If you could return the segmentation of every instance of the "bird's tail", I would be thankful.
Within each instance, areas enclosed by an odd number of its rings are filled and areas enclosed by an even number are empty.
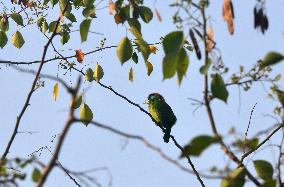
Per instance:
[[[170,138],[171,128],[167,128],[169,129],[166,129],[164,136],[163,135],[164,142],[168,143]]]

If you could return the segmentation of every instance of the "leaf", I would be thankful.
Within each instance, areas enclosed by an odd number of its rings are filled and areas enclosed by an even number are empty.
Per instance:
[[[272,51],[268,53],[267,53],[263,60],[262,61],[259,66],[260,68],[261,69],[262,69],[268,66],[274,65],[280,62],[284,59],[284,56],[281,54],[277,52],[273,51]]]
[[[190,37],[194,47],[196,56],[197,56],[197,59],[200,60],[201,58],[201,52],[196,39],[193,31],[190,29],[190,33],[189,31],[190,35]]]
[[[9,22],[7,18],[3,17],[0,19],[0,29],[5,32],[9,30]]]
[[[139,6],[138,10],[139,12],[139,14],[141,18],[145,23],[149,23],[152,19],[153,17],[153,13],[150,8],[143,6]]]
[[[98,82],[103,78],[104,74],[103,68],[98,64],[97,63],[93,71],[93,79],[97,81]]]
[[[223,79],[219,74],[215,74],[212,79],[211,86],[211,91],[214,97],[219,99],[225,102],[226,103],[227,103],[227,99],[229,95],[229,94],[224,83]]]
[[[213,28],[211,25],[208,30],[207,37],[207,42],[206,49],[209,53],[213,48],[214,47],[214,43],[213,40],[214,42],[213,36],[214,38],[214,33]]]
[[[86,7],[82,12],[82,14],[85,16],[83,17],[89,18],[87,17],[96,18],[95,7],[93,6],[91,7]]]
[[[189,58],[184,48],[182,48],[179,54],[179,57],[177,63],[177,68],[178,84],[180,85],[182,81],[182,80],[186,73],[189,65]]]
[[[12,44],[19,49],[24,45],[25,41],[22,35],[18,30],[17,32],[13,34],[12,39]]]
[[[223,9],[222,15],[223,13],[223,18],[227,23],[229,33],[232,34],[234,33],[234,23],[233,18],[234,20],[234,14],[233,5],[231,0],[224,0],[223,4],[223,8],[222,11]]]
[[[261,183],[260,187],[276,187],[277,182],[275,181],[277,180],[269,180],[267,181],[265,181],[262,185]]]
[[[70,37],[70,36],[68,32],[63,32],[61,35],[61,42],[63,46],[65,44],[69,41]]]
[[[54,21],[50,23],[49,26],[49,33],[51,33],[55,32],[55,27],[56,29],[56,33],[60,33],[62,30],[60,23],[57,24],[57,22],[58,21]],[[57,25],[57,29],[56,26],[56,24]]]
[[[79,108],[82,102],[82,95],[78,96],[77,96],[74,101],[71,101],[70,106],[71,108],[75,109]]]
[[[75,55],[76,58],[79,63],[82,63],[84,59],[84,54],[80,48],[79,50],[75,50],[76,54]]]
[[[208,61],[205,65],[201,66],[199,70],[202,75],[203,75],[207,74],[210,67],[212,63],[211,59],[208,59]]]
[[[136,34],[134,34],[136,37],[137,38],[142,37],[141,32],[141,26],[140,22],[136,19],[132,18],[131,18],[127,19],[127,20],[131,30],[131,27],[137,29],[133,32],[137,32],[139,33],[135,35]]]
[[[42,23],[42,26],[40,28],[41,32],[45,33],[48,29],[48,25],[45,19]]]
[[[138,56],[136,52],[135,51],[132,55],[132,59],[137,65],[138,61]]]
[[[190,143],[185,146],[184,147],[183,151],[180,157],[180,158],[191,155],[196,156],[200,156],[202,152],[206,150],[209,146],[215,143],[217,143],[217,141],[214,137],[206,135],[200,135],[202,136],[198,136],[192,139]]]
[[[149,48],[150,49],[150,53],[152,53],[156,54],[157,48],[155,45],[150,45]]]
[[[147,71],[147,75],[150,76],[153,70],[153,66],[148,60],[146,63]]]
[[[84,103],[81,108],[80,113],[80,119],[85,126],[87,126],[93,118],[93,114],[91,110],[88,105]]]
[[[34,168],[34,169],[32,173],[32,181],[36,183],[39,182],[39,181],[41,177],[41,173],[39,169],[38,168]]]
[[[57,82],[54,86],[53,90],[53,94],[52,97],[55,102],[58,96],[58,84]]]
[[[129,30],[137,39],[142,39],[142,35],[140,31],[135,27],[131,26]]]
[[[93,77],[94,73],[92,69],[90,68],[88,68],[85,73],[85,80],[91,82],[93,81]]]
[[[54,6],[55,5],[60,1],[58,0],[50,0],[50,2],[52,6],[53,8]]]
[[[174,76],[177,68],[177,64],[179,56],[177,56],[179,55],[175,52],[167,54],[166,55],[163,59],[163,79],[168,79]]]
[[[254,162],[253,160],[254,167],[258,176],[266,181],[271,180],[272,180],[273,173],[273,169],[272,165],[268,162],[264,160],[255,160]]]
[[[83,3],[85,7],[89,7],[94,5],[94,1],[96,0],[83,0]]]
[[[80,32],[81,38],[81,42],[85,42],[87,39],[88,34],[90,27],[91,23],[91,19],[85,19],[80,25]]]
[[[148,44],[144,39],[140,38],[136,40],[135,39],[135,44],[137,45],[139,50],[141,51],[144,61],[147,62],[148,59],[150,54],[150,49]]]
[[[13,13],[12,12],[11,17],[18,25],[24,26],[23,23],[23,19],[21,15],[17,13]]]
[[[166,35],[162,42],[163,46],[163,47],[165,54],[173,53],[176,52],[176,53],[179,52],[179,51],[183,45],[184,41],[184,36],[182,31],[175,31]]]
[[[66,12],[65,15],[65,17],[71,21],[72,22],[77,22],[77,20],[75,16],[73,16],[75,15],[70,12]]]
[[[45,19],[41,16],[40,15],[37,19],[37,26],[40,27],[41,27],[43,22]]]
[[[113,15],[115,11],[115,5],[112,0],[111,2],[110,0],[108,8],[110,16],[111,15]]]
[[[245,183],[245,169],[242,167],[236,169],[231,172],[230,173],[228,176],[223,178],[221,182],[221,187],[243,187]]]
[[[129,81],[133,82],[133,77],[134,79],[133,75],[134,77],[133,72],[133,68],[131,66],[129,73]]]
[[[129,37],[124,37],[120,42],[117,47],[116,51],[118,58],[122,65],[123,65],[123,63],[127,61],[132,57],[133,49],[131,42],[128,38]]]
[[[2,48],[7,44],[8,40],[6,33],[4,31],[0,31],[0,47]]]
[[[159,22],[162,22],[162,18],[158,10],[156,9],[155,8],[155,13],[157,18]]]

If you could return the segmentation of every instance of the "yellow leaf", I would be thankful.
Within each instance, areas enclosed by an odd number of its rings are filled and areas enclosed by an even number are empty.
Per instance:
[[[149,77],[152,72],[153,70],[153,66],[148,60],[146,64],[147,70],[147,74]]]
[[[162,19],[160,14],[158,10],[156,9],[155,8],[155,13],[159,22],[162,22]]]
[[[108,11],[109,9],[109,14],[112,15],[114,14],[115,10],[115,3],[112,2],[114,1],[110,1],[109,4]]]
[[[93,71],[93,79],[97,81],[98,82],[103,78],[104,74],[103,68],[98,64],[97,63]]]
[[[80,48],[79,50],[75,50],[76,54],[75,57],[76,57],[78,62],[81,63],[83,62],[84,58],[84,54]]]
[[[54,86],[53,93],[53,99],[55,102],[58,96],[58,84],[57,82]]]
[[[156,54],[157,48],[155,45],[150,45],[149,48],[150,48],[150,52]]]
[[[129,79],[132,83],[133,81],[133,71],[132,66],[129,72]]]

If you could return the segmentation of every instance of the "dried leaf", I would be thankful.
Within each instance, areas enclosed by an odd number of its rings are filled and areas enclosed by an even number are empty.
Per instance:
[[[157,48],[155,45],[150,45],[149,48],[150,48],[150,52],[156,54]]]
[[[109,14],[112,15],[114,14],[115,10],[115,3],[112,2],[114,1],[110,1],[109,4],[108,11],[109,9]]]
[[[159,22],[162,22],[162,19],[160,14],[158,10],[156,9],[155,8],[155,13],[157,18]]]
[[[214,33],[213,28],[211,25],[208,30],[207,37],[207,43],[206,50],[209,52],[213,49],[214,45],[214,39],[213,41]]]
[[[223,5],[223,10],[222,15],[223,13],[223,19],[227,22],[228,30],[230,33],[231,34],[235,33],[234,32],[234,20],[233,22],[234,16],[234,12],[233,5],[231,0],[224,0]]]
[[[190,37],[192,41],[195,51],[196,55],[199,60],[201,59],[201,52],[196,39],[193,31],[190,29]]]
[[[81,49],[75,51],[76,53],[75,57],[76,57],[78,62],[81,63],[83,62],[84,58],[84,54]]]
[[[54,86],[53,93],[53,99],[55,102],[58,96],[58,84],[57,82]]]

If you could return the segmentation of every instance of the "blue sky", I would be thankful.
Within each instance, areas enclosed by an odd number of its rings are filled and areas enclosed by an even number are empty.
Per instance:
[[[130,139],[126,147],[122,149],[125,139],[98,128],[77,123],[73,125],[65,141],[59,159],[64,166],[79,171],[103,166],[108,167],[112,174],[113,180],[113,186],[133,187],[158,186],[170,187],[175,186],[200,186],[195,176],[184,173],[139,142]],[[187,98],[202,99],[203,80],[198,71],[203,62],[197,61],[194,54],[190,54],[190,64],[187,76],[179,88],[175,79],[163,81],[161,68],[163,53],[161,46],[157,54],[150,57],[150,61],[154,67],[152,75],[148,77],[140,55],[140,61],[137,65],[130,61],[121,66],[116,56],[115,48],[96,53],[85,58],[83,66],[94,68],[97,61],[104,69],[105,75],[102,81],[105,85],[110,85],[120,93],[146,108],[142,104],[149,93],[158,92],[162,94],[173,109],[178,119],[172,131],[178,141],[184,145],[195,136],[202,134],[212,134],[204,108],[200,109],[193,115],[195,108]],[[253,28],[253,9],[256,1],[242,1],[233,1],[235,10],[235,33],[232,37],[228,32],[225,23],[222,18],[222,1],[212,1],[207,14],[211,16],[215,39],[219,48],[222,52],[223,62],[230,68],[230,72],[238,71],[238,66],[242,65],[249,68],[269,51],[275,50],[283,53],[283,35],[284,27],[281,23],[284,15],[282,9],[284,4],[281,0],[267,1],[267,12],[270,23],[270,27],[265,36]],[[38,131],[34,134],[18,134],[9,155],[26,157],[42,146],[49,145],[54,148],[55,144],[50,142],[54,134],[59,134],[66,119],[69,103],[69,97],[63,87],[59,86],[59,97],[55,103],[52,99],[53,81],[45,80],[45,86],[34,93],[31,104],[22,120],[20,131]],[[160,147],[173,158],[177,159],[180,153],[178,149],[171,144],[163,144],[161,131],[154,126],[150,118],[133,106],[94,83],[85,83],[83,87],[88,91],[84,94],[84,99],[94,112],[94,120],[130,133],[141,135],[154,144]],[[241,108],[238,112],[239,100],[237,87],[230,88],[230,95],[227,106],[220,101],[213,101],[213,109],[219,131],[225,134],[233,125],[241,132],[245,132],[251,108],[257,102],[249,134],[269,126],[275,122],[271,119],[263,117],[263,114],[271,114],[276,103],[268,99],[261,84],[257,84],[247,93],[241,92]],[[14,126],[16,117],[21,109],[34,76],[20,73],[8,67],[1,65],[0,74],[1,87],[0,96],[2,107],[0,107],[1,137],[0,146],[2,151],[6,144]],[[108,9],[104,9],[97,12],[98,19],[93,20],[90,30],[104,34],[104,36],[89,33],[88,42],[82,44],[78,32],[73,33],[70,42],[63,47],[59,42],[59,38],[55,38],[55,43],[58,49],[81,49],[86,52],[92,50],[98,46],[102,38],[107,38],[106,46],[118,44],[119,40],[125,36],[125,27],[116,25],[112,16],[108,15]],[[0,50],[0,59],[16,61],[28,61],[40,59],[46,39],[34,26],[20,29],[26,41],[21,50],[16,49],[9,43],[5,48]],[[160,37],[176,29],[172,22],[173,9],[168,6],[172,1],[152,1],[146,0],[146,4],[159,10],[163,20],[160,24],[155,17],[151,23],[142,27],[145,40],[149,42],[158,42]],[[192,158],[198,170],[203,171],[214,164],[220,166],[225,164],[228,160],[217,144],[204,152],[200,158]],[[74,186],[73,182],[61,171],[55,168],[49,177],[46,186]],[[275,164],[273,149],[264,149],[252,159],[265,158]],[[54,61],[44,66],[43,73],[56,75],[58,62]],[[64,70],[60,70],[58,76],[73,84],[78,76],[75,72],[70,75],[63,76]],[[93,173],[103,185],[107,186],[108,176],[105,172]],[[39,158],[42,162],[47,162],[52,156],[45,150]],[[128,72],[131,66],[134,70],[134,83],[128,82]],[[205,180],[206,186],[218,186],[220,181],[211,181]],[[55,10],[49,18],[49,22],[57,16],[57,9]],[[20,186],[32,186],[31,179]],[[271,141],[279,142],[280,132]],[[278,65],[274,72],[279,72],[284,65]],[[11,25],[9,36],[17,30]],[[32,69],[37,68],[37,65],[21,67]],[[253,173],[252,162],[247,162],[248,166]],[[53,52],[50,48],[48,55],[52,57]],[[186,160],[179,160],[186,166]],[[70,51],[63,54],[74,54]],[[79,23],[82,18],[78,16]],[[252,186],[249,182],[246,186]],[[7,4],[11,1],[6,0]]]

